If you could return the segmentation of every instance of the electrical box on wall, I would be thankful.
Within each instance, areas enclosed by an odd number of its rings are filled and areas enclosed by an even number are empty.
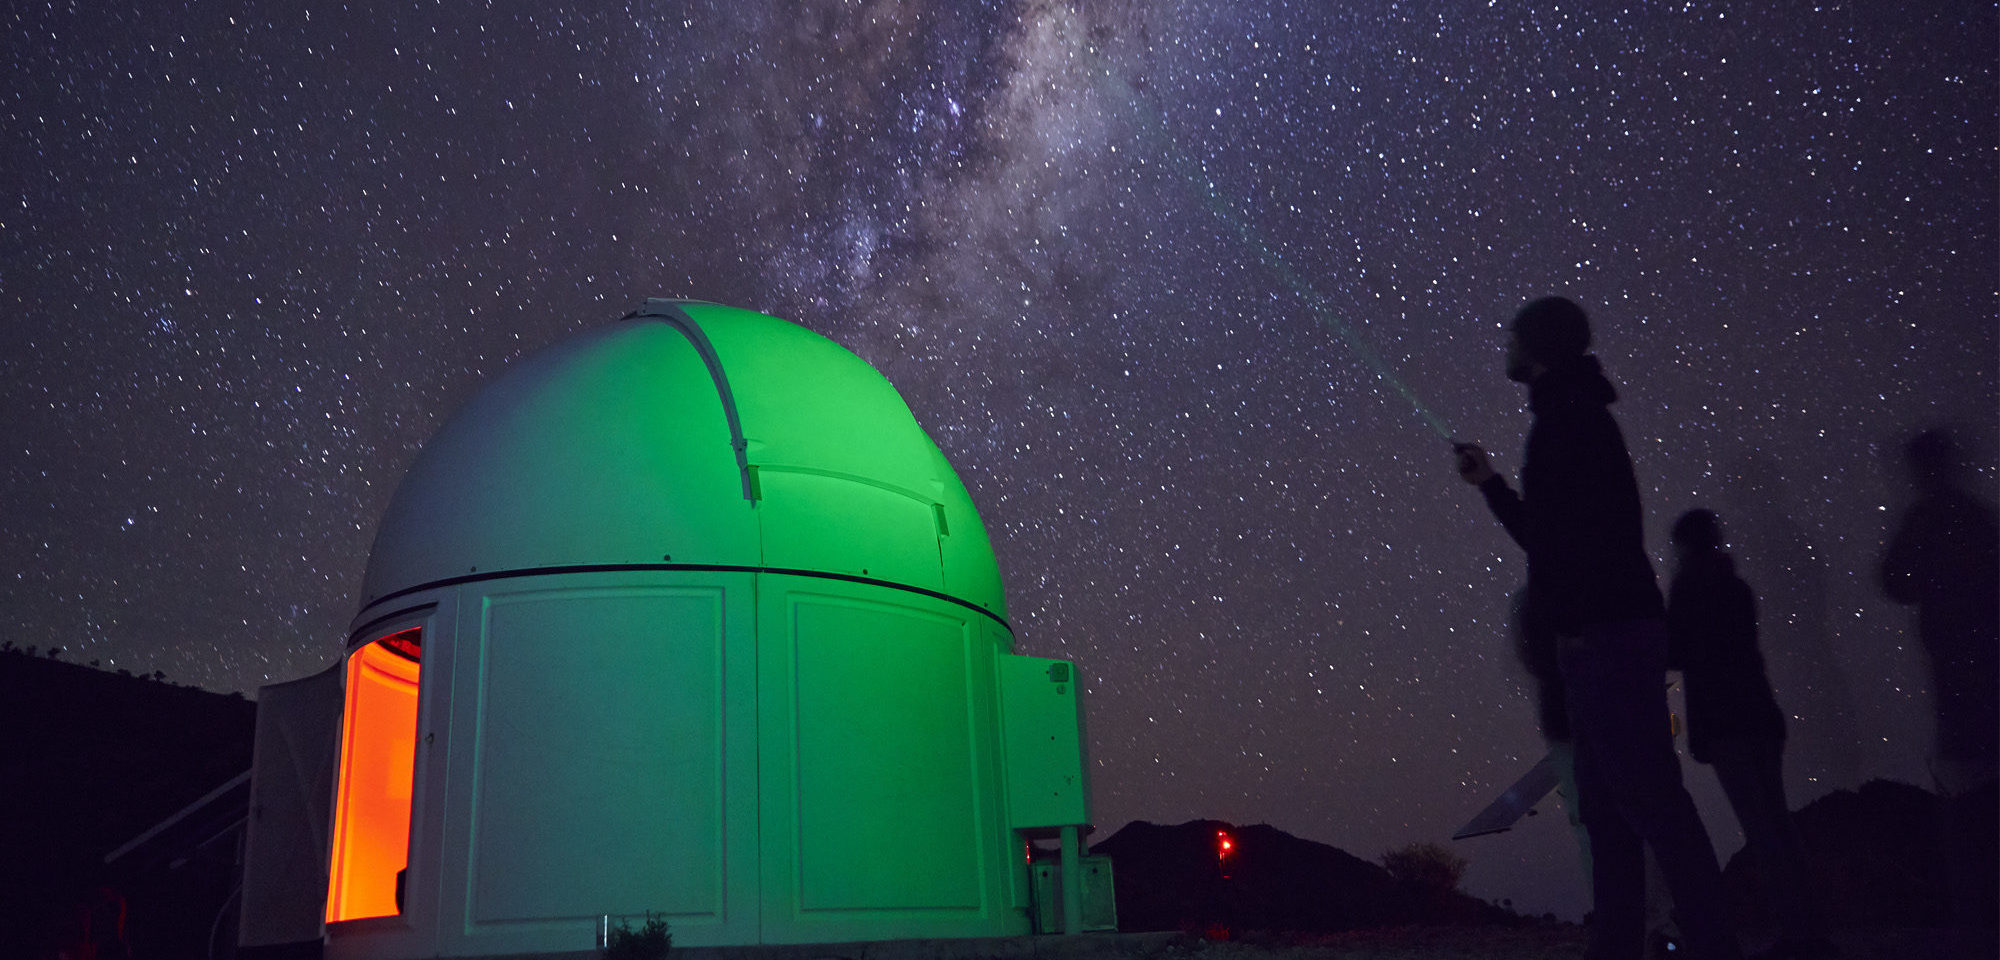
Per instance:
[[[1089,824],[1090,808],[1079,678],[1073,664],[1068,661],[1011,655],[1000,657],[1000,687],[1010,823],[1016,830]]]

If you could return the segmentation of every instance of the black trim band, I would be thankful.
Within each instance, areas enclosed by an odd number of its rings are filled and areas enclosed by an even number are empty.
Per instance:
[[[761,573],[824,579],[885,587],[918,594],[951,603],[984,615],[1011,633],[1011,627],[1005,619],[977,604],[937,591],[895,582],[860,576],[804,569],[714,564],[643,563],[557,565],[470,574],[440,579],[390,593],[369,602],[363,608],[364,612],[377,605],[419,592],[481,581],[545,575],[647,571],[667,571]],[[370,623],[379,623],[382,618],[377,618]]]

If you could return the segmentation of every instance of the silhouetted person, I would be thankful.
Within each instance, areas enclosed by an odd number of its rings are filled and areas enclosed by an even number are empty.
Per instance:
[[[1671,530],[1678,566],[1668,594],[1669,668],[1681,670],[1686,690],[1688,745],[1694,760],[1711,766],[1728,799],[1778,915],[1782,940],[1764,956],[1794,958],[1823,957],[1833,953],[1810,891],[1802,841],[1791,818],[1781,774],[1786,722],[1773,694],[1758,644],[1757,603],[1750,586],[1737,575],[1733,558],[1723,550],[1723,534],[1715,513],[1698,509],[1683,513]]]
[[[1996,923],[1996,850],[2000,850],[2000,801],[2000,666],[2000,531],[1994,510],[1961,487],[1960,458],[1955,442],[1944,431],[1932,430],[1920,434],[1905,446],[1906,465],[1919,493],[1890,542],[1880,570],[1884,590],[1895,602],[1918,607],[1918,634],[1929,664],[1936,716],[1934,775],[1944,811],[1942,836],[1956,910],[1962,924],[1991,927]]]
[[[1527,602],[1527,592],[1524,587],[1509,596],[1510,624],[1516,657],[1531,678],[1539,730],[1548,748],[1548,756],[1558,780],[1556,789],[1576,842],[1583,877],[1589,885],[1594,872],[1589,835],[1581,813],[1575,767],[1575,748],[1558,660],[1558,638],[1550,624],[1531,615]],[[1677,940],[1671,906],[1655,856],[1648,852],[1645,857],[1647,952],[1648,959],[1665,955],[1664,943]]]
[[[1594,875],[1590,838],[1581,813],[1575,768],[1575,748],[1558,660],[1558,637],[1546,622],[1530,619],[1525,588],[1510,595],[1510,615],[1515,654],[1533,681],[1538,725],[1549,751],[1547,756],[1558,778],[1557,790],[1576,841],[1582,873],[1587,883]],[[1655,857],[1646,853],[1646,902],[1644,911],[1649,941],[1648,957],[1661,955],[1660,943],[1679,938],[1672,934],[1672,910]]]
[[[1650,845],[1669,884],[1690,957],[1733,960],[1741,955],[1729,927],[1714,850],[1680,775],[1665,695],[1667,643],[1663,603],[1644,543],[1636,478],[1622,435],[1607,408],[1617,394],[1589,349],[1590,329],[1584,310],[1566,299],[1551,296],[1526,304],[1513,319],[1507,350],[1506,375],[1528,386],[1532,419],[1521,470],[1519,495],[1491,467],[1483,449],[1468,443],[1455,448],[1461,478],[1479,487],[1492,511],[1528,557],[1528,618],[1546,622],[1558,637],[1558,661],[1574,743],[1579,805],[1591,843],[1594,907],[1587,956],[1591,960],[1640,958],[1645,948],[1645,848]]]

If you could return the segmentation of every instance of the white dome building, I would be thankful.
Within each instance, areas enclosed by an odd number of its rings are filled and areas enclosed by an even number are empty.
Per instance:
[[[325,675],[263,690],[243,907],[245,947],[321,938],[330,958],[451,957],[594,950],[605,925],[663,915],[678,946],[1017,935],[1030,932],[1030,886],[1022,839],[1084,824],[1089,810],[1079,711],[1070,663],[1015,656],[997,569],[984,529],[964,488],[887,380],[841,346],[784,320],[708,303],[651,300],[621,322],[588,330],[521,361],[472,399],[425,447],[383,516],[343,662]]]

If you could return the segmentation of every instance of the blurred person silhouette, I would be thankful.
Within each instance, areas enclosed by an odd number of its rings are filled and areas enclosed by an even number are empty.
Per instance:
[[[1965,489],[1962,454],[1949,432],[1934,428],[1918,434],[1904,447],[1905,467],[1918,495],[1890,540],[1880,568],[1882,587],[1892,601],[1917,607],[1918,635],[1929,666],[1936,719],[1932,776],[1942,801],[1941,838],[1956,918],[1965,926],[1993,928],[2000,919],[2000,878],[1996,878],[1996,860],[2000,860],[2000,655],[2000,524],[1992,507]]]
[[[1782,775],[1786,723],[1770,685],[1758,643],[1757,602],[1751,587],[1737,574],[1733,557],[1725,551],[1721,522],[1711,510],[1693,509],[1679,516],[1670,534],[1678,564],[1666,601],[1670,668],[1679,670],[1684,680],[1689,753],[1697,761],[1711,766],[1743,830],[1745,841],[1776,912],[1781,939],[1761,956],[1769,958],[1819,958],[1833,955],[1807,872],[1804,848],[1787,803]]]
[[[1579,808],[1590,838],[1593,902],[1587,960],[1632,960],[1646,951],[1645,849],[1652,847],[1676,905],[1687,955],[1702,960],[1734,960],[1741,956],[1729,923],[1713,846],[1682,780],[1669,724],[1665,687],[1667,644],[1663,600],[1643,540],[1643,520],[1636,479],[1626,444],[1608,408],[1618,395],[1590,348],[1590,321],[1577,303],[1548,296],[1523,306],[1512,320],[1506,351],[1506,376],[1528,387],[1531,416],[1517,494],[1475,443],[1454,444],[1457,473],[1481,492],[1488,507],[1528,557],[1527,616],[1553,630],[1574,749]]]
[[[1827,557],[1813,534],[1797,518],[1812,509],[1797,494],[1783,464],[1765,452],[1753,451],[1738,458],[1732,468],[1736,478],[1729,491],[1735,507],[1730,526],[1730,542],[1739,552],[1739,574],[1758,585],[1759,644],[1773,687],[1788,692],[1786,758],[1792,784],[1811,783],[1827,788],[1854,788],[1862,782],[1861,737],[1853,683],[1846,674],[1851,665],[1837,654],[1833,642],[1839,631],[1832,615],[1834,604]]]

